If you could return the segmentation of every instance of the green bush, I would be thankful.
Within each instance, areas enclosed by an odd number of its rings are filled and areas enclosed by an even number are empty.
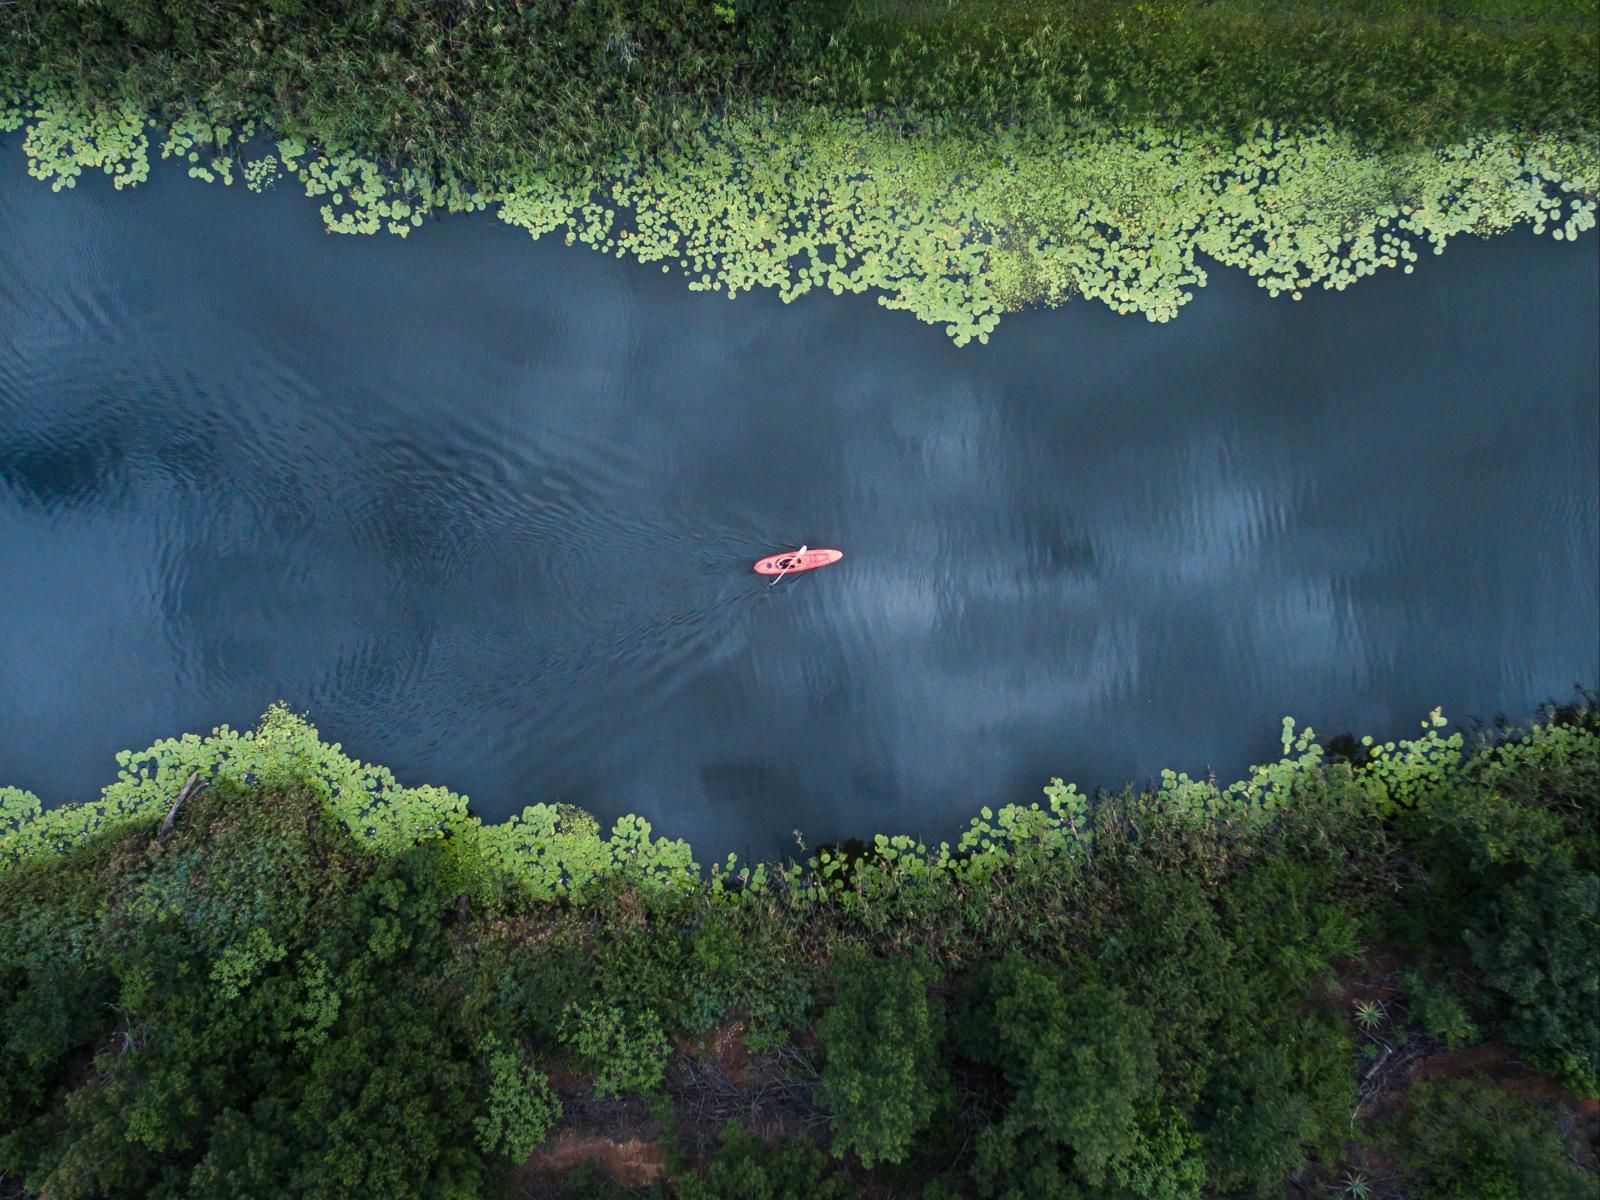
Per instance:
[[[659,1087],[664,1077],[669,1048],[658,1017],[650,1010],[630,1012],[621,1007],[596,1001],[580,1007],[572,1006],[563,1017],[561,1028],[562,1041],[574,1052],[583,1066],[594,1074],[594,1094],[602,1099],[632,1092],[649,1092]]]
[[[1111,1161],[1111,1178],[1124,1195],[1142,1200],[1199,1200],[1205,1180],[1206,1168],[1202,1152],[1204,1141],[1179,1111],[1150,1102],[1140,1115],[1137,1141],[1132,1151]]]
[[[485,938],[480,947],[484,969],[494,978],[493,1007],[528,1040],[548,1049],[560,1046],[562,1017],[571,1009],[594,996],[591,972],[592,961],[581,945],[580,931],[573,926],[561,926],[544,933],[536,943],[516,938]]]
[[[102,972],[79,965],[52,965],[33,972],[0,970],[0,1115],[0,1177],[24,1175],[59,1130],[59,1121],[51,1117],[52,1102],[62,1089],[72,1085],[71,1072],[109,1031],[113,1019],[110,1004],[116,994],[115,979]]]
[[[1498,994],[1505,1011],[1505,1032],[1512,1042],[1582,1095],[1600,1095],[1600,931],[1600,877],[1553,865],[1526,875],[1487,902],[1486,910],[1463,934],[1485,986]]]
[[[1002,1118],[980,1134],[974,1171],[982,1196],[1068,1195],[1075,1184],[1102,1187],[1120,1163],[1128,1176],[1146,1168],[1136,1163],[1165,1156],[1146,1144],[1147,1119],[1158,1097],[1157,1064],[1149,1014],[1119,990],[1098,982],[1091,968],[1076,974],[1012,954],[969,981],[963,990],[959,1026],[962,1049],[971,1059],[1000,1068],[1010,1093]]]
[[[685,978],[678,983],[684,993],[685,1024],[690,1032],[701,1033],[736,1012],[743,1014],[751,1025],[745,1039],[754,1050],[786,1037],[788,1032],[803,1025],[812,990],[806,972],[784,956],[793,938],[791,927],[751,904],[730,911],[711,909],[693,933]]]
[[[1463,785],[1438,793],[1400,823],[1401,833],[1424,869],[1424,881],[1394,920],[1402,935],[1469,953],[1489,1008],[1513,1043],[1580,1093],[1600,1095],[1600,975],[1593,966],[1600,958],[1600,793],[1592,785],[1600,771],[1599,739],[1580,725],[1554,725],[1540,737],[1509,741],[1475,759]]]
[[[835,1002],[817,1023],[817,1031],[827,1056],[817,1100],[833,1114],[836,1156],[853,1149],[864,1165],[902,1161],[913,1138],[929,1122],[948,1083],[939,1057],[945,1017],[941,1005],[930,1001],[927,991],[936,973],[926,964],[905,956],[886,960],[850,960],[839,969]]]
[[[218,789],[186,809],[182,835],[166,847],[150,841],[137,849],[116,834],[120,870],[99,937],[78,947],[85,965],[68,969],[14,957],[0,965],[0,977],[17,982],[5,1012],[6,1055],[0,1056],[0,1094],[24,1094],[47,1081],[55,1103],[40,1117],[10,1106],[0,1143],[4,1171],[49,1196],[149,1195],[334,1197],[364,1195],[478,1196],[492,1174],[473,1147],[475,1028],[446,979],[452,958],[444,915],[454,910],[452,849],[432,843],[376,864],[362,854],[312,795]],[[10,887],[0,890],[0,918],[12,916]],[[66,859],[97,857],[103,848],[92,843]]]
[[[664,1027],[685,1028],[690,1015],[684,982],[690,971],[690,944],[680,921],[672,919],[607,920],[602,909],[597,929],[585,951],[588,964],[583,976],[605,994],[630,997],[631,1007],[653,1011]]]
[[[1317,1152],[1327,1161],[1337,1161],[1354,1106],[1354,1083],[1350,1075],[1351,1045],[1345,1029],[1329,1016],[1306,1015],[1260,1027],[1257,1044],[1217,1071],[1207,1091],[1201,1122],[1210,1186],[1225,1194],[1247,1193],[1263,1198],[1280,1194],[1284,1178],[1304,1167],[1309,1151]]]
[[[1387,1127],[1387,1147],[1398,1157],[1400,1175],[1418,1200],[1592,1200],[1595,1182],[1568,1159],[1568,1141],[1558,1130],[1554,1112],[1510,1096],[1485,1080],[1466,1079],[1443,1083],[1421,1083],[1410,1093],[1408,1111]]]
[[[848,1200],[861,1194],[843,1179],[831,1173],[827,1156],[811,1143],[798,1139],[782,1140],[767,1146],[733,1122],[722,1130],[722,1149],[709,1165],[703,1177],[689,1174],[679,1182],[678,1200]]]
[[[1411,1017],[1426,1034],[1443,1040],[1448,1048],[1453,1049],[1476,1043],[1481,1037],[1481,1032],[1472,1020],[1465,1004],[1457,994],[1444,984],[1430,982],[1422,972],[1415,970],[1402,971],[1402,989]]]
[[[1125,864],[1114,883],[1122,904],[1114,924],[1099,939],[1101,968],[1130,995],[1139,997],[1151,1016],[1151,1030],[1165,1092],[1173,1101],[1188,1105],[1200,1095],[1226,1046],[1219,1045],[1218,1028],[1243,1010],[1244,1020],[1253,1025],[1258,1017],[1241,991],[1242,968],[1235,962],[1235,947],[1228,937],[1201,881],[1188,872],[1152,870],[1145,862]]]
[[[502,1047],[498,1040],[492,1034],[484,1040],[481,1050],[487,1057],[489,1088],[487,1112],[474,1121],[480,1147],[488,1154],[500,1153],[517,1162],[523,1161],[541,1145],[562,1114],[562,1102],[551,1093],[547,1077],[522,1061],[519,1055]]]

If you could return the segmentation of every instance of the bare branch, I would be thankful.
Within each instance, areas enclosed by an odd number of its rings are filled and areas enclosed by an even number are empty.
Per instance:
[[[157,837],[157,843],[165,848],[175,831],[175,821],[182,804],[209,785],[207,781],[199,781],[198,772],[192,772],[183,786],[161,825]]]

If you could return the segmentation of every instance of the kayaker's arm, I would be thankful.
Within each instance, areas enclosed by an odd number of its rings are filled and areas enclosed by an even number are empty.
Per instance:
[[[776,564],[782,568],[779,574],[768,587],[775,586],[784,576],[791,569],[799,564],[801,556],[807,551],[808,547],[804,545],[793,554],[778,560]]]

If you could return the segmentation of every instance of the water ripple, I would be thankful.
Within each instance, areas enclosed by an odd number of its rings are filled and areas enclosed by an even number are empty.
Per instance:
[[[415,243],[324,239],[291,195],[257,197],[247,224],[217,191],[157,181],[134,204],[94,182],[54,197],[0,159],[0,778],[57,797],[88,795],[110,775],[110,751],[185,729],[247,723],[281,696],[360,757],[466,791],[489,818],[541,799],[589,803],[603,819],[638,810],[708,854],[785,848],[796,825],[815,841],[897,825],[942,837],[980,805],[1032,800],[1049,774],[1110,785],[1167,767],[1228,772],[1270,751],[1286,711],[1324,728],[1404,734],[1427,708],[1514,712],[1600,673],[1600,380],[1598,264],[1532,238],[1462,247],[1427,278],[1290,307],[1219,278],[1182,322],[1160,328],[1077,309],[1016,316],[991,346],[964,350],[859,298],[719,301],[608,260],[529,242],[483,220],[440,221]],[[748,569],[759,555],[800,542],[844,548],[840,564],[770,586]]]

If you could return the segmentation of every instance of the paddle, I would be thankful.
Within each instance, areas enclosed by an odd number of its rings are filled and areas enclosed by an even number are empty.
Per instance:
[[[795,563],[799,561],[799,556],[803,554],[807,551],[808,547],[804,545],[799,550],[789,557],[790,565],[785,567],[772,582],[769,587],[775,586],[789,571]]]

